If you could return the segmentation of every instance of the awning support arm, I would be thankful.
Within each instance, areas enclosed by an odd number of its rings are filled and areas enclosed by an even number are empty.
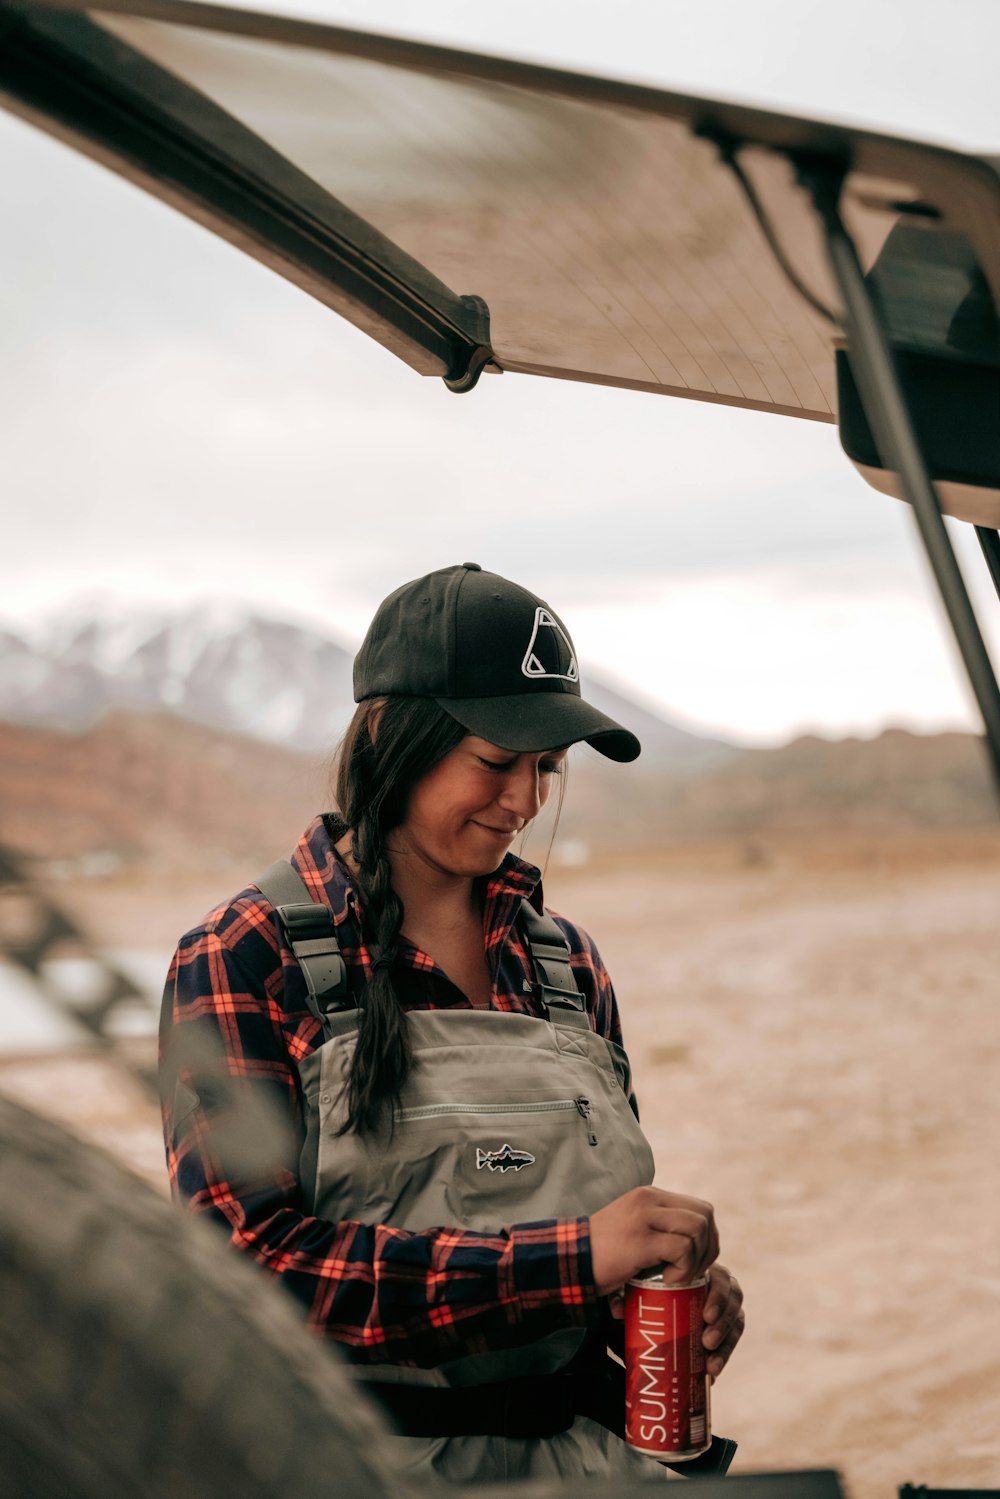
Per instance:
[[[831,267],[843,301],[848,358],[879,454],[885,467],[898,473],[913,513],[983,719],[994,777],[1000,793],[1000,688],[943,519],[938,498],[906,402],[892,352],[850,236],[838,209],[844,169],[836,162],[794,160],[800,182],[811,195],[822,225]]]
[[[998,596],[1000,598],[1000,533],[995,529],[979,526],[974,527]]]

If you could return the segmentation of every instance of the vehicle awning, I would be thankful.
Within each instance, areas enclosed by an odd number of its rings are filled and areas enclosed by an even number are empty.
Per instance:
[[[623,386],[829,421],[835,420],[837,330],[793,287],[724,155],[732,142],[768,225],[799,281],[821,305],[838,303],[815,215],[785,152],[808,152],[840,160],[847,171],[841,207],[866,270],[876,264],[899,225],[893,271],[879,283],[887,326],[899,347],[953,354],[955,314],[977,286],[990,304],[1000,303],[1000,190],[995,161],[863,131],[631,85],[304,22],[177,0],[117,0],[104,6],[0,0],[2,102],[152,190],[349,318],[418,370],[469,387],[482,367]],[[998,341],[990,328],[988,357],[1000,365]]]

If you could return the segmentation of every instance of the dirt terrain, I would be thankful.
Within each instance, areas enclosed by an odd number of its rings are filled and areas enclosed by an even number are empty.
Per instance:
[[[655,1147],[661,1184],[707,1197],[717,1205],[726,1259],[745,1284],[748,1336],[715,1392],[715,1429],[739,1439],[738,1470],[839,1467],[854,1499],[891,1499],[901,1481],[952,1487],[1000,1487],[1000,1195],[993,1180],[1000,1141],[998,923],[1000,904],[1000,835],[987,832],[962,836],[861,836],[727,842],[550,872],[549,903],[590,927],[615,978],[647,1131]],[[0,1062],[0,1088],[58,1116],[108,1146],[149,1179],[161,1184],[161,1150],[155,1111],[110,1062],[57,1057]],[[164,891],[125,882],[92,881],[76,909],[108,943],[165,944],[227,888],[215,873],[210,886]]]

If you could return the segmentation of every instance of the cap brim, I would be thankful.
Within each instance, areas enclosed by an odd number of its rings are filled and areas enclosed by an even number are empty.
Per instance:
[[[467,730],[500,748],[519,753],[535,753],[584,741],[606,757],[618,762],[631,762],[639,756],[642,747],[635,735],[573,693],[532,692],[505,696],[468,699],[436,698],[437,702]]]

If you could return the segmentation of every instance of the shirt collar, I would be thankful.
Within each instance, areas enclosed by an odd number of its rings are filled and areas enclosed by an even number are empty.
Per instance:
[[[307,886],[314,900],[331,907],[335,926],[341,925],[351,914],[360,922],[360,911],[355,890],[349,870],[335,847],[336,839],[340,836],[335,819],[319,815],[314,818],[300,838],[292,857],[291,862]]]
[[[361,923],[361,906],[350,872],[334,845],[345,827],[334,814],[316,816],[301,837],[292,858],[292,864],[303,879],[315,900],[331,906],[335,927],[351,915]],[[541,873],[536,866],[508,852],[495,872],[487,877],[484,895],[484,929],[493,941],[501,931],[505,933],[515,920],[521,899],[528,899],[540,913],[542,909]]]

